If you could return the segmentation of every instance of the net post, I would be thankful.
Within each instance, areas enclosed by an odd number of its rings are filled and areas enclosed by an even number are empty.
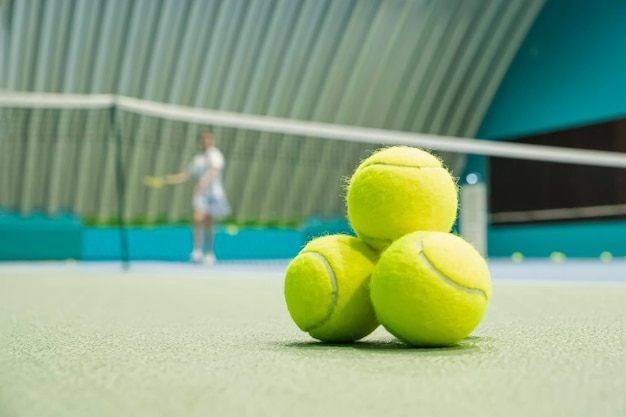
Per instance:
[[[118,118],[118,112],[117,103],[113,103],[110,109],[110,118],[112,139],[115,143],[116,147],[116,188],[117,190],[119,235],[120,245],[120,254],[122,270],[126,272],[130,269],[130,261],[128,237],[124,215],[125,204],[126,200],[125,196],[126,188],[124,165],[123,160],[122,141],[120,128]]]
[[[486,257],[488,253],[487,249],[488,213],[488,193],[486,184],[480,180],[473,183],[468,183],[461,187],[460,194],[460,233],[462,237],[472,244],[475,248],[482,256]]]

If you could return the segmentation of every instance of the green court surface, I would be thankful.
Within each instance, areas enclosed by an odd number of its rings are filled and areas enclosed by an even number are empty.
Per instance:
[[[0,417],[92,416],[466,416],[560,416],[577,417],[626,416],[626,286],[623,282],[545,281],[495,278],[493,299],[486,318],[470,338],[455,347],[440,349],[413,349],[403,346],[381,328],[360,343],[342,346],[321,345],[299,331],[290,320],[282,297],[282,277],[279,270],[255,274],[252,269],[226,273],[219,269],[190,274],[171,270],[122,273],[78,269],[59,270],[0,270]]]

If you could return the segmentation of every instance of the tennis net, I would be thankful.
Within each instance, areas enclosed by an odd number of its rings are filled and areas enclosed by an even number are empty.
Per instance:
[[[597,169],[622,171],[626,166],[626,156],[615,152],[561,148],[520,143],[494,142],[292,120],[191,108],[111,95],[72,96],[48,94],[14,93],[0,95],[0,210],[25,216],[38,213],[50,216],[67,213],[77,216],[84,225],[91,227],[146,228],[191,224],[193,185],[158,187],[146,187],[146,178],[188,171],[190,162],[200,150],[197,136],[205,130],[212,131],[225,158],[224,186],[233,211],[223,222],[233,227],[280,228],[301,229],[311,222],[320,224],[345,223],[345,181],[362,159],[383,145],[409,145],[430,149],[439,154],[461,183],[461,233],[486,254],[487,230],[489,224],[582,218],[605,213],[623,215],[619,203],[596,204],[592,215],[580,207],[559,207],[560,211],[547,212],[540,207],[489,213],[489,195],[480,175],[466,172],[467,155],[540,163],[590,165]],[[162,259],[171,259],[164,248]]]

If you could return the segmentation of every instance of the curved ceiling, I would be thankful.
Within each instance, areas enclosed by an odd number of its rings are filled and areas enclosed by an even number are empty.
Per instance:
[[[468,137],[474,136],[489,103],[520,44],[545,0],[212,0],[2,0],[9,37],[2,85],[8,90],[71,93],[113,93],[183,105],[283,117]]]

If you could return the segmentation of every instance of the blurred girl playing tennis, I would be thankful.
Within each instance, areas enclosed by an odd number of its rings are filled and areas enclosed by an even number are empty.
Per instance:
[[[150,177],[146,178],[146,184],[152,186],[159,186],[163,184],[182,184],[192,179],[197,182],[194,191],[192,203],[194,212],[193,245],[193,250],[190,257],[192,262],[203,262],[208,265],[214,264],[215,260],[213,249],[214,243],[213,221],[228,216],[231,212],[231,208],[226,197],[222,181],[222,174],[225,163],[223,154],[215,145],[215,139],[212,133],[204,130],[199,136],[202,151],[195,155],[189,166],[188,171],[165,176],[161,178]]]

